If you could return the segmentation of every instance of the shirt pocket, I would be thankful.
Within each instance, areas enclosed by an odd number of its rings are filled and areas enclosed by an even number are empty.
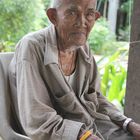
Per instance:
[[[74,100],[74,97],[72,93],[70,92],[67,93],[61,96],[56,96],[54,97],[56,102],[61,106],[64,107],[70,106]]]
[[[69,93],[67,93],[64,95],[60,97],[56,96],[55,97],[55,101],[57,106],[56,107],[58,112],[63,116],[67,115],[68,114],[74,114],[75,111],[75,114],[78,108],[77,102],[75,97],[74,96],[70,91]]]
[[[99,106],[97,97],[97,93],[95,90],[94,92],[88,93],[87,92],[84,96],[85,100],[90,107],[90,108],[95,110],[96,108],[96,111]]]

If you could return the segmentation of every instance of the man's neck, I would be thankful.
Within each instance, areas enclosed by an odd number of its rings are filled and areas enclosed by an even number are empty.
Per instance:
[[[70,49],[66,50],[58,50],[59,52],[59,65],[64,73],[65,75],[69,75],[74,71],[76,63],[76,59],[77,53],[76,49]]]

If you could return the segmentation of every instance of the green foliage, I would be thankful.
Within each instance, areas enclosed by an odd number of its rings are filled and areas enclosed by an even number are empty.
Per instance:
[[[48,26],[49,22],[48,17],[46,16],[42,16],[42,25],[41,23],[42,28]],[[45,13],[48,8],[49,8],[50,4],[50,0],[42,0],[44,7],[44,11]]]
[[[9,44],[13,44],[16,42],[25,34],[31,31],[41,28],[41,24],[42,20],[41,19],[45,14],[43,5],[41,2],[41,0],[33,0],[35,1],[27,0],[15,0],[13,1],[9,0],[1,0],[0,3],[0,12],[1,14],[0,19],[0,23],[1,27],[0,28],[0,40],[1,44],[4,42],[12,42]],[[4,43],[1,47],[6,45],[6,43]]]
[[[125,92],[126,76],[127,74],[126,69],[125,58],[127,59],[127,57],[128,49],[127,49],[123,47],[122,48],[118,50],[115,54],[107,58],[105,57],[102,58],[98,63],[100,69],[100,73],[102,74],[101,86],[101,90],[104,96],[106,96],[110,102],[111,101],[113,104],[115,101],[115,105],[117,102],[117,105],[122,106],[124,105],[124,98]]]
[[[15,48],[13,47],[15,44],[15,43],[8,41],[4,41],[6,42],[0,42],[0,52],[13,52]]]
[[[126,41],[130,40],[130,27],[131,27],[130,22],[133,6],[133,0],[127,0],[123,2],[120,7],[120,11],[126,14],[126,19],[125,23],[126,21],[125,25],[126,23],[125,27],[123,24],[120,26],[118,32],[119,30],[118,40],[126,40]]]
[[[130,40],[130,25],[128,23],[128,26],[120,28],[119,29],[119,34],[118,39],[121,40],[126,40],[126,41]]]
[[[107,19],[102,18],[98,20],[94,26],[90,34],[89,39],[89,43],[91,47],[92,50],[97,54],[109,54],[114,51],[115,51],[115,47],[112,45],[114,45],[113,43],[115,40],[115,35],[113,33],[112,34],[108,28],[108,24],[106,20]]]
[[[131,13],[133,2],[133,0],[128,0],[124,2],[123,2],[120,8],[121,10],[127,13]]]
[[[42,0],[44,4],[46,10],[49,6],[51,1],[49,0]]]

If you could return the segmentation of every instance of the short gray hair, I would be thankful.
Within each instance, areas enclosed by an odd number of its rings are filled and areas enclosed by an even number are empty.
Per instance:
[[[51,8],[57,8],[61,6],[63,0],[51,0],[50,7]],[[97,8],[97,1],[99,0],[96,0],[96,4],[95,4]]]

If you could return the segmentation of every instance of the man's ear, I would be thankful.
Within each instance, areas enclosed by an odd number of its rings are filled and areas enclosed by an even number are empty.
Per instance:
[[[95,16],[95,20],[96,20],[101,17],[101,16],[100,12],[96,11]]]
[[[53,23],[55,25],[56,25],[57,17],[56,19],[57,15],[56,10],[55,8],[49,8],[46,13],[48,17],[52,24]]]

